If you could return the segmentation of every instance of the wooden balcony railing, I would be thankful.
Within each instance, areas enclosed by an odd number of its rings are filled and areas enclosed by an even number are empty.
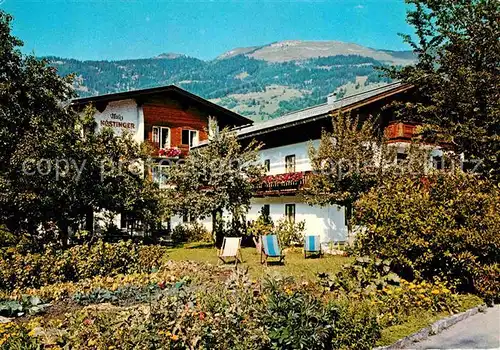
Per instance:
[[[157,145],[150,141],[149,141],[153,149],[151,155],[152,157],[159,158],[182,158],[186,157],[189,153],[189,145],[180,145],[176,147],[172,147],[164,149],[160,149]]]
[[[410,141],[414,137],[416,133],[416,128],[420,125],[412,123],[395,122],[388,125],[385,129],[385,135],[389,142],[404,141]]]
[[[292,173],[288,173],[273,175],[269,175],[264,177],[261,182],[257,183],[254,188],[256,197],[270,196],[293,195],[307,184],[310,177],[310,172],[296,172]]]

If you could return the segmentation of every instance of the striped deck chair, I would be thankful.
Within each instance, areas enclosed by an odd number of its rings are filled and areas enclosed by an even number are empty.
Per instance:
[[[307,253],[310,253],[310,255],[317,255],[321,256],[322,252],[321,250],[320,237],[319,235],[307,235],[306,237],[305,235],[304,246],[304,257],[307,258]]]
[[[218,253],[218,258],[224,263],[228,263],[230,258],[234,258],[236,266],[239,262],[243,262],[241,250],[241,237],[224,237],[221,249]]]
[[[278,258],[279,263],[283,262],[285,256],[282,252],[276,235],[265,235],[261,237],[261,264],[267,264],[267,259],[271,257],[272,258]]]

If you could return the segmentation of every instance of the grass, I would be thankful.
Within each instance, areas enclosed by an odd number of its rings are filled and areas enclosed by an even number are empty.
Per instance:
[[[318,272],[325,272],[330,274],[334,274],[339,271],[343,265],[351,261],[348,257],[324,254],[321,258],[309,258],[305,259],[301,248],[285,251],[285,264],[279,265],[275,265],[269,264],[269,266],[261,265],[260,261],[260,257],[255,248],[242,248],[243,264],[237,265],[248,269],[249,274],[254,278],[261,278],[266,275],[275,273],[294,276],[298,280],[314,280]],[[214,264],[218,264],[217,251],[212,245],[199,244],[187,244],[182,247],[169,249],[168,253],[168,259],[176,261],[187,260]],[[233,265],[227,264],[228,268]]]
[[[440,319],[449,315],[450,314],[444,313],[435,314],[431,312],[422,312],[417,315],[413,315],[409,316],[407,320],[403,323],[398,325],[391,326],[383,329],[381,333],[381,337],[378,341],[376,345],[379,346],[384,346],[389,345],[395,342],[400,339],[416,332],[423,328],[428,326]]]
[[[405,323],[388,327],[382,330],[381,336],[376,345],[379,346],[384,346],[389,345],[404,337],[412,334],[428,326],[442,318],[449,316],[451,315],[449,313],[443,312],[436,314],[430,311],[419,312],[419,315],[410,315]],[[473,295],[459,295],[461,306],[458,311],[463,312],[471,308],[484,304],[483,300],[477,296]]]

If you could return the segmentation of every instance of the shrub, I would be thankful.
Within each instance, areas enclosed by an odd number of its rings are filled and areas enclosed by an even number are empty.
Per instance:
[[[274,229],[274,224],[272,219],[262,208],[259,217],[248,225],[247,232],[250,235],[257,238],[258,237],[269,234]]]
[[[335,336],[332,339],[330,349],[372,349],[379,338],[381,333],[381,327],[377,319],[375,310],[365,302],[361,301],[349,302],[338,302],[330,304],[337,316],[334,323],[334,332]]]
[[[147,246],[137,245],[129,241],[125,241],[113,244],[100,241],[94,244],[86,244],[75,246],[65,250],[48,249],[39,254],[21,253],[14,247],[0,249],[0,289],[6,290],[32,288],[37,288],[45,285],[69,281],[76,281],[97,276],[113,275],[121,273],[129,273],[145,271],[149,271],[154,267],[158,267],[166,253],[166,248],[155,246]]]
[[[304,237],[305,221],[296,222],[285,219],[281,219],[276,222],[276,224],[272,232],[280,238],[280,242],[283,246],[287,247],[295,245],[300,245],[303,243]]]
[[[371,349],[380,335],[380,330],[375,315],[370,312],[368,308],[360,304],[352,307],[345,303],[331,302],[326,304],[323,300],[303,290],[292,289],[279,281],[269,281],[265,289],[266,302],[263,308],[262,322],[272,343],[272,348],[277,349]]]
[[[391,260],[394,271],[407,280],[420,279],[431,281],[437,276],[457,287],[459,291],[472,291],[490,299],[499,297],[500,288],[498,263],[500,255],[500,191],[491,182],[466,174],[434,174],[418,180],[410,177],[401,178],[374,189],[363,197],[357,204],[357,223],[365,226],[366,230],[358,235],[355,244],[355,250],[360,256],[367,255]]]
[[[376,290],[379,290],[389,285],[399,285],[400,279],[398,275],[390,270],[390,260],[382,260],[377,258],[373,259],[369,257],[358,257],[353,263],[344,265],[341,271],[331,279],[326,273],[319,274],[320,283],[326,290],[331,291],[341,290],[347,293],[358,293],[367,294]]]
[[[263,307],[262,322],[267,330],[274,349],[281,349],[285,348],[290,349],[324,349],[329,347],[329,343],[333,335],[333,325],[335,318],[331,310],[325,307],[321,301],[306,293],[296,290],[295,291],[288,288],[280,288],[280,285],[274,281],[271,280],[267,282],[266,293],[267,300]]]
[[[39,343],[38,339],[33,337],[33,333],[30,333],[26,326],[22,324],[18,324],[12,322],[8,323],[0,323],[0,349],[11,350],[9,349],[37,350],[41,348],[41,344]]]
[[[81,309],[65,314],[61,320],[41,319],[36,325],[26,326],[22,333],[34,336],[27,338],[16,337],[25,341],[38,342],[41,347],[49,344],[67,348],[125,348],[144,349],[151,348],[174,349],[365,349],[372,348],[379,336],[379,328],[376,318],[366,305],[335,302],[327,303],[312,290],[302,288],[289,279],[270,279],[263,288],[250,281],[245,273],[236,272],[224,282],[217,280],[209,284],[183,283],[177,282],[163,288],[155,288],[148,301],[124,307],[107,304]],[[85,297],[96,297],[95,301],[100,302],[112,299],[112,293],[108,291],[103,294],[92,292]],[[118,288],[113,295],[120,297]],[[85,298],[84,303],[93,302]]]
[[[172,240],[176,243],[188,242],[186,243],[194,242],[213,242],[213,238],[211,233],[200,223],[196,221],[193,222],[180,224],[175,227],[172,232]]]

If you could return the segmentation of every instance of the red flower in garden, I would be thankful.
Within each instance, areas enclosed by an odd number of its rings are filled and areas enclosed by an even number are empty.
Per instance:
[[[205,318],[205,313],[204,312],[200,312],[199,314],[199,318],[200,320],[204,320]]]
[[[93,320],[89,319],[85,319],[83,322],[83,324],[87,325],[91,325],[93,324]]]

